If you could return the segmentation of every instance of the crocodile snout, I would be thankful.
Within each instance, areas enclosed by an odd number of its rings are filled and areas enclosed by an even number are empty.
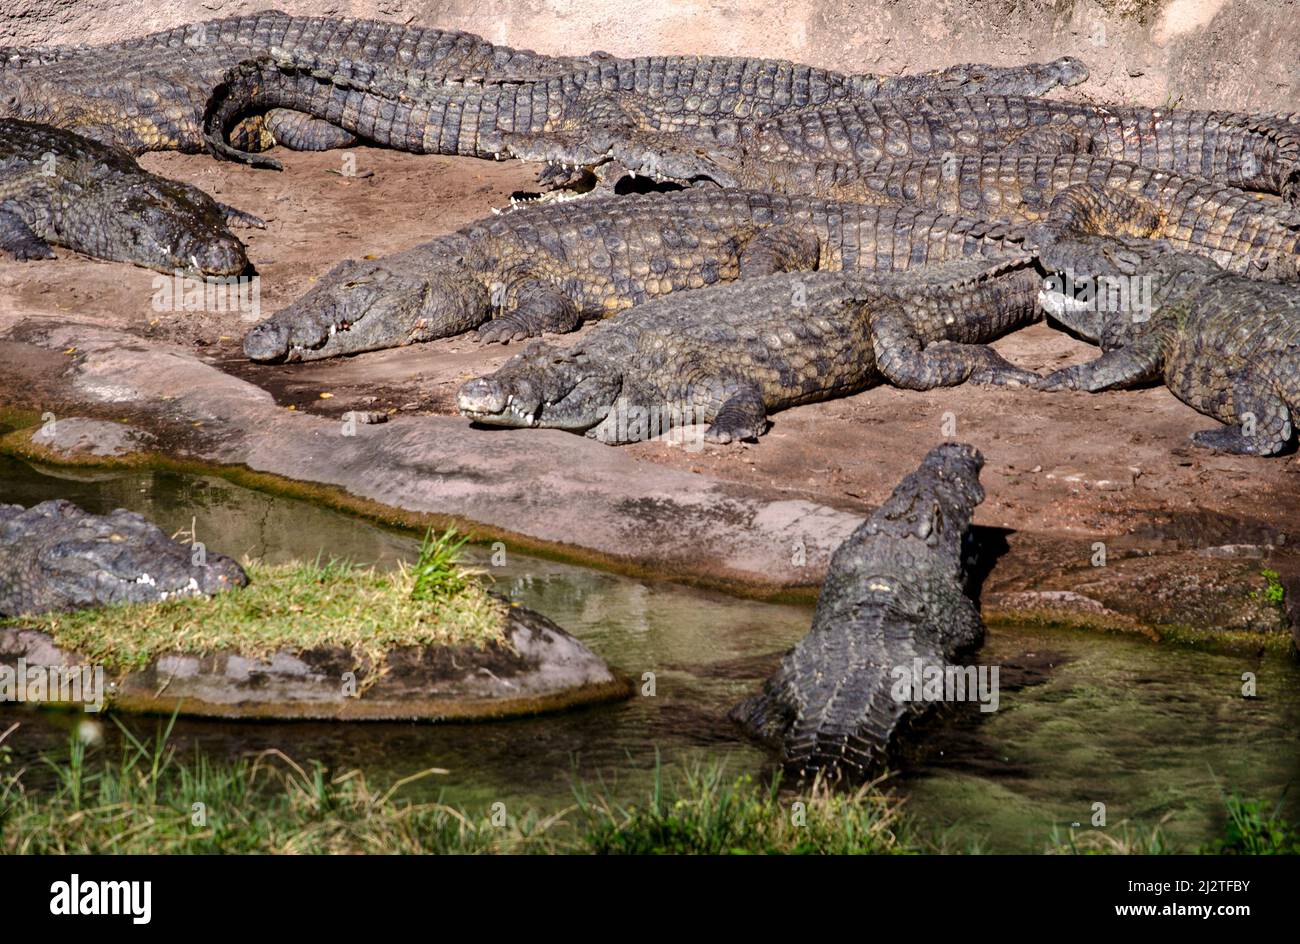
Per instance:
[[[243,345],[246,356],[255,361],[273,361],[284,357],[289,351],[289,330],[285,324],[271,319],[253,327],[246,336]]]
[[[463,414],[474,416],[499,414],[505,411],[507,400],[507,396],[500,385],[488,378],[475,378],[464,383],[458,393],[458,407]]]
[[[492,424],[522,427],[530,427],[537,424],[540,401],[534,392],[531,384],[525,381],[512,381],[505,383],[491,377],[481,377],[465,382],[458,393],[458,406],[462,414],[471,419]]]
[[[180,260],[200,274],[208,276],[236,276],[246,272],[249,263],[242,243],[234,237],[196,240],[180,251]]]

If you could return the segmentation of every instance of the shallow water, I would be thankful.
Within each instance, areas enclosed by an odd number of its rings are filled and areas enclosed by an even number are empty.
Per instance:
[[[1291,820],[1300,820],[1300,790],[1287,790],[1299,777],[1300,667],[1286,660],[1213,655],[1115,636],[993,626],[978,662],[1001,666],[1001,708],[985,715],[971,708],[931,731],[895,783],[927,834],[943,834],[953,848],[1038,852],[1073,823],[1090,824],[1094,803],[1105,803],[1109,834],[1161,827],[1179,845],[1195,845],[1219,834],[1223,791],[1281,803]],[[648,582],[509,553],[504,567],[493,567],[486,547],[471,555],[493,578],[497,590],[551,617],[648,691],[624,703],[517,721],[451,725],[179,722],[172,740],[182,750],[232,756],[275,747],[300,760],[316,758],[337,769],[361,767],[377,782],[433,766],[449,770],[414,787],[474,809],[503,801],[512,812],[568,804],[575,775],[629,798],[644,795],[658,758],[668,775],[699,760],[722,760],[733,774],[767,771],[767,753],[739,738],[724,713],[774,668],[780,654],[807,632],[812,607],[765,604],[661,582]],[[388,566],[414,558],[418,539],[303,502],[246,490],[222,479],[157,472],[107,473],[38,468],[0,456],[0,501],[25,504],[65,497],[96,513],[123,506],[143,513],[169,532],[192,527],[211,550],[275,562],[320,555]],[[63,745],[78,715],[0,707],[0,729],[23,722],[7,742],[21,760]],[[1241,674],[1257,673],[1259,698],[1241,698]],[[133,730],[153,731],[156,720],[131,719]]]

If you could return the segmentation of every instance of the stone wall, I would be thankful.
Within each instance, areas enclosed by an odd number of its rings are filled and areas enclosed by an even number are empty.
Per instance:
[[[104,42],[196,20],[273,7],[296,13],[364,16],[474,31],[497,42],[555,53],[602,49],[621,55],[689,52],[783,57],[846,70],[891,73],[935,68],[960,60],[1002,64],[1074,54],[1088,62],[1094,79],[1070,94],[1111,102],[1300,111],[1296,91],[1300,83],[1300,0],[777,0],[725,2],[703,0],[377,0],[0,0],[0,44]]]

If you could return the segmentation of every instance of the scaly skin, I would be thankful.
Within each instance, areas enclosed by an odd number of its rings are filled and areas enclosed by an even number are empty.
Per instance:
[[[243,245],[227,228],[228,221],[261,226],[261,221],[218,203],[197,188],[148,173],[123,152],[65,131],[11,119],[0,119],[0,250],[20,260],[54,258],[50,246],[57,245],[103,259],[130,263],[166,272],[182,271],[205,275],[237,275],[250,269]]]
[[[100,47],[71,46],[10,53],[0,76],[0,117],[16,117],[69,129],[138,154],[150,150],[204,151],[202,122],[208,100],[227,72],[241,62],[277,50],[287,56],[331,55],[375,69],[394,68],[417,71],[429,82],[456,79],[530,80],[588,66],[604,56],[551,57],[492,44],[472,34],[349,18],[293,17],[274,11],[201,22]],[[308,132],[290,127],[303,119],[274,115],[264,130],[258,125],[242,129],[239,139],[245,148],[255,141],[266,147],[284,133],[291,145],[299,135],[312,146],[331,139],[341,144],[353,138],[317,123]]]
[[[508,341],[552,331],[570,331],[584,320],[610,316],[661,295],[780,271],[839,270],[903,270],[923,264],[1023,248],[1023,234],[1014,229],[910,207],[871,207],[745,191],[692,190],[666,194],[605,198],[529,207],[485,220],[405,252],[374,260],[349,260],[335,267],[304,297],[252,329],[243,346],[253,360],[310,360],[450,336],[477,328],[480,340]]]
[[[247,578],[240,565],[224,555],[207,552],[205,561],[195,562],[195,549],[170,539],[160,529],[136,513],[119,509],[103,517],[89,514],[66,500],[53,500],[25,509],[18,505],[0,505],[0,615],[12,616],[129,602],[154,602],[176,596],[213,593],[246,585]]]
[[[1040,382],[1040,389],[1109,390],[1161,379],[1180,400],[1228,425],[1194,434],[1191,440],[1200,446],[1241,455],[1275,456],[1291,443],[1300,406],[1300,289],[1293,285],[1253,281],[1232,273],[1199,256],[1177,252],[1161,242],[1087,237],[1057,242],[1044,252],[1045,265],[1068,274],[1043,300],[1054,317],[1084,337],[1098,342],[1105,353],[1094,361],[1056,371]],[[1088,277],[1099,277],[1108,288],[1091,304],[1078,285]],[[1128,288],[1127,303],[1117,287]]]
[[[887,161],[870,167],[832,162],[814,163],[762,162],[728,170],[747,188],[872,204],[912,203],[944,212],[1019,223],[1043,223],[1036,235],[1045,238],[1068,235],[1107,235],[1165,239],[1176,248],[1206,255],[1233,271],[1256,278],[1293,280],[1300,276],[1300,212],[1273,200],[1193,176],[1152,169],[1127,162],[1079,155],[1025,155],[956,156],[920,161]]]
[[[850,395],[883,380],[916,390],[965,382],[1030,384],[1039,376],[1013,367],[985,343],[1039,317],[1038,295],[1043,282],[1028,254],[1005,259],[985,258],[929,266],[903,273],[783,273],[695,292],[675,293],[649,302],[600,325],[567,350],[536,341],[492,374],[465,382],[458,393],[458,409],[470,419],[487,425],[563,428],[613,445],[650,438],[679,425],[708,424],[704,440],[719,443],[758,438],[766,429],[769,413],[796,405]]]
[[[332,60],[340,69],[340,76],[360,88],[372,73],[396,70],[429,89],[445,81],[527,82],[577,72],[620,89],[643,81],[652,97],[665,81],[689,96],[735,79],[752,84],[759,114],[850,95],[914,94],[919,91],[1004,91],[1035,95],[1060,84],[1082,81],[1088,72],[1074,59],[1010,68],[968,65],[923,75],[888,78],[843,75],[781,61],[714,57],[662,57],[620,61],[600,52],[574,56],[550,56],[498,46],[471,34],[349,18],[289,16],[276,10],[197,23],[101,47],[74,46],[28,50],[0,49],[0,116],[17,117],[68,128],[138,153],[158,149],[203,150],[202,121],[208,99],[228,71],[241,62],[272,54],[317,66]],[[274,113],[265,126],[256,121],[239,129],[232,142],[245,150],[278,142],[308,148],[345,145],[355,139],[339,127]],[[603,63],[617,63],[613,71],[601,71]]]
[[[579,163],[594,163],[609,150],[645,131],[657,135],[686,133],[701,134],[719,119],[741,120],[787,112],[831,102],[886,95],[902,90],[981,86],[1040,87],[1081,81],[1088,73],[1075,59],[983,73],[984,66],[960,66],[927,76],[910,76],[907,82],[889,82],[866,76],[850,76],[782,61],[717,57],[652,57],[608,60],[553,77],[527,82],[431,83],[422,70],[277,48],[231,69],[210,106],[207,133],[214,154],[257,164],[250,156],[220,145],[241,115],[270,108],[287,108],[306,113],[378,144],[415,153],[455,154],[485,158],[507,154],[544,160],[549,154],[568,154]]]
[[[847,165],[868,169],[884,161],[925,160],[964,155],[1014,154],[1084,154],[1207,179],[1244,189],[1279,194],[1294,204],[1300,196],[1300,116],[1172,110],[1086,104],[1012,96],[930,96],[905,99],[842,102],[785,113],[761,120],[718,119],[692,128],[657,128],[646,119],[635,127],[608,125],[575,144],[566,137],[562,123],[531,121],[532,136],[506,136],[512,152],[521,157],[580,165],[600,171],[603,162],[611,162],[616,169],[674,181],[711,180],[723,186],[758,185],[773,164],[809,165],[782,171],[782,176],[816,175],[816,164]],[[542,176],[566,183],[574,175],[563,168]]]
[[[916,658],[926,667],[941,668],[980,645],[985,631],[977,607],[968,596],[965,545],[974,509],[985,497],[978,478],[984,459],[973,446],[946,443],[930,451],[917,470],[905,477],[890,497],[834,553],[809,632],[786,657],[760,693],[735,706],[730,716],[752,735],[779,748],[783,767],[800,778],[818,773],[831,780],[864,780],[885,760],[905,717],[919,718],[929,703],[895,698],[895,669],[911,671]]]

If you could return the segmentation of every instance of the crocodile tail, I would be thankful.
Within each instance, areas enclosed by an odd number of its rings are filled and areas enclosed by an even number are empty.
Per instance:
[[[1239,114],[1227,113],[1222,116],[1224,126],[1240,128],[1253,135],[1261,136],[1271,149],[1267,156],[1266,167],[1261,169],[1261,175],[1268,179],[1278,193],[1291,205],[1300,205],[1300,113],[1251,113]]]
[[[242,150],[228,142],[228,135],[242,116],[257,105],[257,80],[264,70],[273,66],[270,57],[263,56],[246,60],[237,64],[227,71],[222,80],[212,91],[206,103],[203,118],[203,134],[205,143],[210,153],[219,159],[282,171],[283,165],[276,159]],[[241,138],[238,143],[248,143]]]

